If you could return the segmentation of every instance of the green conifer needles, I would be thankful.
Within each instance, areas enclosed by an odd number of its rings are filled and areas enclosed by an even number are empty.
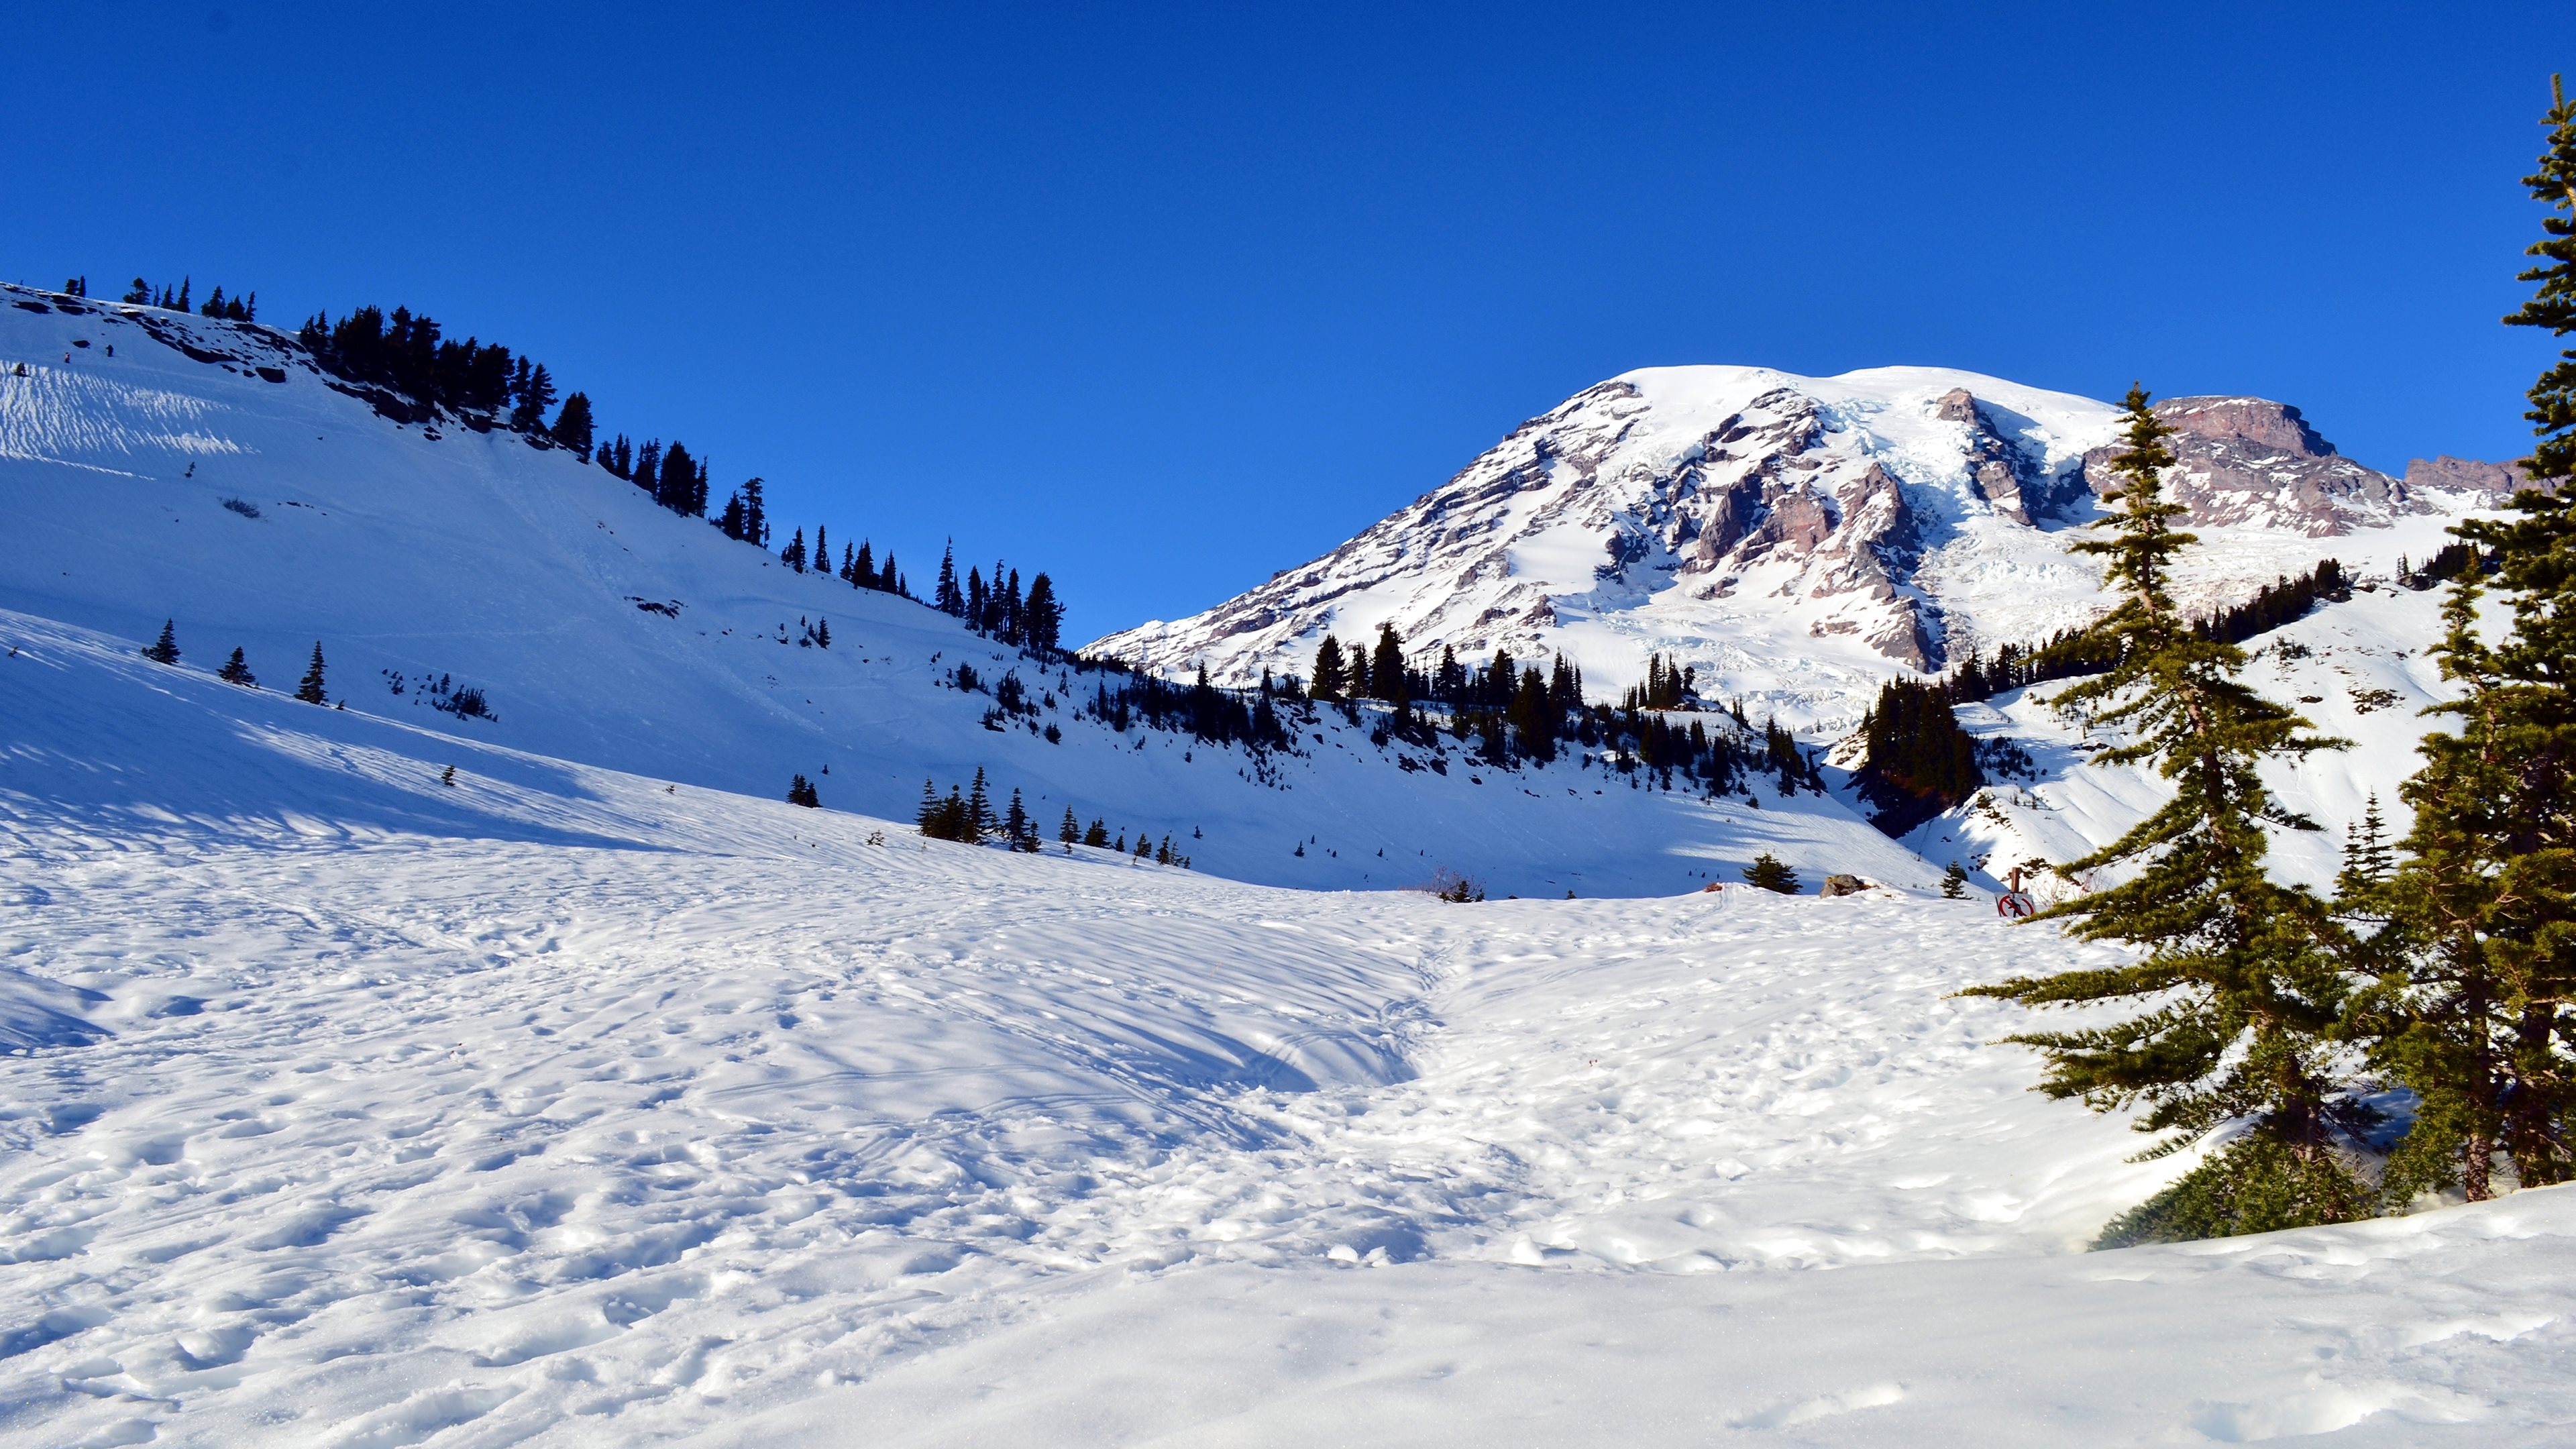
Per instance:
[[[1969,992],[2043,1007],[2129,1001],[2145,1008],[2123,1020],[2074,1030],[2015,1035],[2047,1056],[2042,1091],[2105,1111],[2144,1106],[2138,1130],[2169,1134],[2148,1156],[2174,1152],[2233,1122],[2262,1144],[2225,1149],[2119,1226],[2133,1242],[2344,1219],[2364,1211],[2368,1197],[2337,1155],[2366,1114],[2334,1090],[2343,984],[2325,903],[2266,874],[2266,826],[2316,827],[2276,805],[2259,775],[2262,761],[2339,745],[2306,733],[2308,722],[2241,684],[2242,651],[2196,632],[2168,589],[2173,559],[2197,540],[2171,526],[2186,510],[2162,496],[2161,472],[2174,463],[2143,389],[2128,393],[2127,450],[2111,464],[2122,480],[2101,537],[2076,546],[2102,558],[2119,602],[2090,632],[2114,665],[2057,696],[2128,732],[2130,742],[2095,757],[2106,764],[2149,762],[2174,786],[2173,799],[2113,843],[2058,870],[2069,879],[2115,869],[2122,879],[2047,910],[2085,940],[2117,940],[2146,948],[2139,962],[2016,979]]]
[[[2490,1196],[2499,1154],[2523,1187],[2576,1178],[2567,1125],[2576,1108],[2576,784],[2576,524],[2568,480],[2576,475],[2576,350],[2567,350],[2529,392],[2537,444],[2507,518],[2466,521],[2452,531],[2476,551],[2477,564],[2456,576],[2446,605],[2447,635],[2437,651],[2445,676],[2465,686],[2464,696],[2432,711],[2455,719],[2458,731],[2429,733],[2420,746],[2423,765],[2402,791],[2416,813],[2395,873],[2348,894],[2350,915],[2383,924],[2364,952],[2378,982],[2360,998],[2355,1031],[2371,1041],[2374,1063],[2420,1097],[2415,1123],[2390,1159],[2385,1185],[2390,1200],[2457,1186],[2472,1201]],[[2545,263],[2520,275],[2540,286],[2508,323],[2576,333],[2576,107],[2553,76],[2548,148],[2526,185],[2547,207],[2543,239],[2528,250]],[[2510,603],[2511,629],[2499,640],[2480,626],[2478,602],[2491,587]]]

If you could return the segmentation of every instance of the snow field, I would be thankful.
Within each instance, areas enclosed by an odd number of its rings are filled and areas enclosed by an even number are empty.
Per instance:
[[[1527,1264],[1682,1275],[2065,1250],[2166,1172],[2123,1164],[2131,1134],[2032,1097],[2027,1057],[1982,1046],[2011,1014],[1942,993],[2070,950],[1966,903],[1709,894],[1641,901],[1444,903],[1420,895],[1281,892],[1100,857],[1025,856],[924,842],[884,823],[475,748],[411,726],[239,692],[57,633],[11,658],[10,772],[0,793],[11,1002],[44,997],[22,1035],[77,1020],[97,1040],[2,1058],[0,1429],[54,1443],[154,1433],[167,1443],[625,1442],[720,1427],[1028,1318],[1061,1296],[1229,1264],[1283,1271],[1432,1263],[1529,1282]]]

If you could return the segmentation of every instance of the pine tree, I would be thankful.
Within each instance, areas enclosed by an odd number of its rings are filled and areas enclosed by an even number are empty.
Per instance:
[[[176,665],[181,655],[175,640],[174,621],[165,619],[165,624],[155,643],[144,648],[141,652],[144,658],[166,665]]]
[[[799,574],[805,572],[806,562],[806,548],[801,527],[795,530],[791,542],[781,549],[780,558]]]
[[[551,430],[552,439],[584,461],[591,459],[595,426],[590,402],[585,393],[577,391],[566,397]]]
[[[2390,921],[2375,954],[2383,973],[2357,1026],[2375,1039],[2373,1057],[2421,1098],[2414,1124],[2390,1158],[2385,1187],[2392,1200],[2457,1184],[2472,1201],[2491,1196],[2494,1159],[2501,1152],[2520,1187],[2562,1182],[2576,1175],[2568,1134],[2576,1093],[2568,1064],[2576,1046],[2576,706],[2566,664],[2576,652],[2576,418],[2576,349],[2566,349],[2529,392],[2536,444],[2506,518],[2469,520],[2452,529],[2464,555],[2444,608],[2449,631],[2436,652],[2445,676],[2466,686],[2464,697],[2435,708],[2458,726],[2422,739],[2422,766],[2402,789],[2415,814],[2396,873],[2364,902]],[[2543,260],[2519,278],[2540,285],[2507,324],[2544,327],[2560,339],[2576,332],[2576,107],[2553,76],[2547,149],[2526,185],[2550,210],[2530,254]],[[2499,643],[2480,621],[2479,602],[2492,587],[2511,608],[2511,629]]]
[[[1081,844],[1098,848],[1108,848],[1111,843],[1104,819],[1095,818],[1086,829]]]
[[[1401,636],[1391,622],[1382,623],[1372,662],[1370,683],[1372,696],[1390,701],[1400,716],[1409,706],[1406,672]]]
[[[1346,679],[1343,649],[1338,640],[1328,632],[1318,647],[1310,689],[1314,697],[1328,700],[1340,698],[1345,687]]]
[[[1034,835],[1030,820],[1025,808],[1020,790],[1015,787],[1004,817],[1003,832],[1009,840],[1015,843]]]
[[[1747,883],[1757,888],[1782,894],[1795,895],[1801,891],[1801,884],[1792,868],[1781,862],[1768,851],[1757,856],[1751,865],[1743,869],[1742,874]]]
[[[2116,663],[2056,696],[2056,704],[2090,706],[2097,721],[2128,727],[2133,741],[2095,756],[2105,766],[2152,762],[2176,790],[2171,800],[2114,842],[2058,870],[2071,880],[2090,870],[2124,867],[2128,879],[2053,907],[2042,918],[2072,919],[2079,939],[2123,941],[2146,949],[2141,962],[2014,979],[1968,992],[2038,1007],[2108,1002],[2152,1003],[2124,1021],[2072,1031],[2020,1033],[2008,1039],[2040,1048],[2048,1063],[2041,1091],[2107,1112],[2145,1104],[2137,1130],[2170,1134],[2144,1157],[2175,1153],[2234,1122],[2245,1132],[2165,1191],[2105,1229],[2105,1245],[2238,1233],[2353,1218],[2367,1212],[2369,1195],[2337,1155],[2340,1144],[2366,1124],[2366,1109],[2335,1095],[2337,1022],[2345,991],[2323,902],[2267,876],[2265,824],[2316,828],[2274,804],[2258,770],[2262,762],[2339,744],[2300,734],[2308,722],[2239,683],[2243,651],[2194,631],[2168,592],[2173,559],[2197,540],[2171,526],[2187,510],[2161,496],[2162,474],[2174,461],[2143,388],[2128,392],[2126,448],[2114,461],[2117,512],[2095,524],[2111,534],[2075,546],[2101,558],[2120,601],[2090,632]]]
[[[965,598],[959,587],[953,561],[953,539],[943,553],[936,584],[933,604],[938,611],[954,616],[963,617],[966,612]]]
[[[1945,869],[1941,882],[1942,894],[1946,899],[1959,899],[1964,897],[1968,873],[1960,863],[1954,860]]]
[[[765,514],[762,478],[755,476],[745,481],[740,490],[744,500],[744,540],[765,549],[770,533]]]
[[[1081,841],[1082,831],[1072,808],[1068,806],[1059,829],[1059,842],[1069,847]]]
[[[246,663],[243,649],[236,647],[228,660],[218,671],[218,677],[227,682],[245,687],[256,687],[256,679]]]
[[[789,804],[811,808],[819,808],[819,794],[814,786],[802,773],[793,775],[786,799]]]
[[[827,572],[832,568],[828,545],[827,526],[818,524],[811,559],[813,571],[820,573]]]
[[[1042,659],[1054,654],[1059,648],[1064,610],[1057,598],[1050,577],[1041,571],[1031,581],[1022,609],[1025,619],[1024,632],[1026,645]]]
[[[970,843],[980,841],[995,830],[996,822],[990,802],[986,778],[983,768],[979,766],[975,772],[966,802],[968,834],[965,838]]]
[[[526,359],[521,358],[522,374],[513,379],[514,406],[509,419],[511,427],[521,432],[536,433],[544,430],[544,413],[556,400],[556,388],[547,369],[541,363],[530,369]]]
[[[299,684],[294,696],[298,701],[317,705],[325,703],[325,667],[322,646],[317,639],[308,669]]]

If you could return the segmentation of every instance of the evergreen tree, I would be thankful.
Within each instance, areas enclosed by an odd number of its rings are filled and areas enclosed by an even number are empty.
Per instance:
[[[737,489],[729,497],[718,523],[721,532],[729,539],[742,540],[746,535],[746,509],[741,491]]]
[[[1095,818],[1086,829],[1081,843],[1090,847],[1107,848],[1111,845],[1104,819]]]
[[[1401,636],[1390,621],[1381,624],[1370,672],[1371,695],[1389,701],[1400,715],[1409,707],[1406,672]]]
[[[1319,645],[1314,665],[1310,691],[1316,698],[1329,700],[1341,697],[1347,681],[1342,647],[1336,638],[1328,633]]]
[[[245,687],[256,687],[256,679],[246,663],[244,651],[237,646],[227,661],[218,671],[218,677],[227,682]]]
[[[1557,727],[1563,718],[1550,697],[1547,682],[1533,665],[1523,671],[1508,711],[1509,722],[1519,738],[1522,750],[1531,758],[1543,764],[1553,760],[1556,750]]]
[[[175,641],[174,620],[165,619],[165,624],[156,641],[141,651],[143,657],[165,665],[175,665],[180,657],[180,651]]]
[[[1025,643],[1043,659],[1059,649],[1064,609],[1057,599],[1049,576],[1042,571],[1032,578],[1023,606]]]
[[[974,775],[966,803],[968,815],[969,843],[979,841],[995,831],[997,822],[992,809],[984,769],[979,766]]]
[[[1759,889],[1790,895],[1798,894],[1802,885],[1791,868],[1766,851],[1757,856],[1751,865],[1743,869],[1742,874],[1747,883]]]
[[[1003,832],[1008,839],[1016,844],[1026,840],[1034,840],[1035,832],[1024,805],[1020,790],[1015,787],[1004,817]]]
[[[544,432],[544,413],[556,400],[556,388],[547,369],[541,364],[531,367],[523,357],[520,361],[521,373],[512,380],[514,404],[509,420],[511,427],[526,434]]]
[[[147,306],[152,304],[153,294],[145,279],[138,276],[132,280],[130,287],[121,300],[124,304]]]
[[[1964,897],[1968,873],[1957,860],[1950,862],[1944,872],[1941,884],[1943,897],[1949,899],[1959,899]]]
[[[2452,530],[2465,554],[2446,603],[2447,637],[2436,650],[2445,676],[2465,686],[2464,697],[2433,710],[2454,719],[2458,731],[2427,734],[2418,749],[2424,763],[2402,789],[2416,816],[2395,875],[2364,901],[2390,923],[2374,946],[2383,973],[2359,1027],[2374,1038],[2374,1058],[2422,1099],[2411,1130],[2392,1155],[2385,1185],[2391,1199],[2457,1184],[2472,1201],[2490,1196],[2499,1152],[2521,1187],[2563,1182],[2576,1175],[2568,1122],[2575,1109],[2576,1007],[2576,699],[2567,664],[2576,654],[2576,349],[2565,349],[2529,392],[2536,444],[2506,518],[2468,520]],[[2550,209],[2522,280],[2540,284],[2507,324],[2547,328],[2558,339],[2576,332],[2576,107],[2553,76],[2547,148],[2525,185]],[[2481,624],[2479,602],[2492,587],[2510,607],[2511,627],[2501,640]]]
[[[820,808],[819,795],[814,785],[799,773],[793,775],[786,799],[788,803],[809,808]]]
[[[300,701],[317,705],[325,703],[325,665],[321,644],[317,639],[308,668],[293,697]]]
[[[812,567],[815,572],[828,572],[831,566],[826,525],[818,524],[814,545],[811,556]]]
[[[953,561],[953,539],[944,550],[935,587],[934,607],[941,612],[962,618],[966,612],[966,600],[959,587]]]
[[[2179,1151],[2234,1121],[2245,1133],[2105,1232],[2105,1244],[2236,1233],[2347,1219],[2367,1212],[2368,1194],[2336,1153],[2344,1138],[2366,1125],[2366,1110],[2332,1090],[2339,1063],[2332,1038],[2345,993],[2324,904],[2267,876],[2265,824],[2315,827],[2275,806],[2258,772],[2261,762],[2339,744],[2300,734],[2308,722],[2239,683],[2243,651],[2193,630],[2168,591],[2172,560],[2197,539],[2171,526],[2187,509],[2162,497],[2162,474],[2174,461],[2143,388],[2128,392],[2126,448],[2111,464],[2121,483],[2105,500],[2119,507],[2078,550],[2102,557],[2120,602],[2091,629],[2115,664],[2056,696],[2056,704],[2091,706],[2095,720],[2129,728],[2133,741],[2095,756],[2105,766],[2152,761],[2176,789],[2172,799],[2111,844],[2058,870],[2070,879],[2090,870],[2122,866],[2128,879],[2053,907],[2042,917],[2072,919],[2079,939],[2124,941],[2146,949],[2142,962],[2009,980],[1969,991],[2037,1007],[2107,1002],[2152,1003],[2138,1014],[2100,1027],[2012,1036],[2046,1054],[2045,1093],[2109,1112],[2144,1103],[2138,1131],[2170,1133],[2147,1157]]]
[[[1072,808],[1068,806],[1059,829],[1059,842],[1069,847],[1080,842],[1082,835],[1081,827]]]
[[[702,505],[694,511],[691,506],[698,484],[698,463],[683,443],[674,439],[662,454],[654,492],[655,500],[665,508],[684,514],[703,511]]]
[[[770,532],[765,513],[762,477],[755,476],[746,480],[741,489],[744,505],[744,531],[741,537],[755,546],[765,548]]]
[[[590,402],[585,393],[577,391],[566,397],[551,430],[552,439],[584,461],[590,461],[593,446],[594,422]]]
[[[806,550],[801,527],[795,530],[791,542],[782,548],[780,558],[796,572],[800,574],[805,571],[806,561]]]
[[[659,440],[648,440],[636,454],[631,468],[626,475],[631,482],[659,502],[663,502],[666,496],[661,489],[659,466],[662,450]]]
[[[851,567],[850,581],[858,588],[873,589],[880,587],[870,540],[862,539]]]

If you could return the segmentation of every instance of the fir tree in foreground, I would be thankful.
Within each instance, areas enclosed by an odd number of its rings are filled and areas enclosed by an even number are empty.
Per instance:
[[[1942,896],[1948,899],[1960,899],[1964,897],[1968,873],[1960,863],[1954,860],[1945,869],[1941,883]]]
[[[1781,862],[1769,852],[1763,852],[1741,872],[1746,882],[1757,888],[1782,894],[1795,895],[1800,892],[1801,884],[1792,868]]]
[[[2397,870],[2380,882],[2363,866],[2347,894],[2357,915],[2386,921],[2368,954],[2381,973],[2355,1023],[2373,1042],[2373,1060],[2421,1098],[2413,1126],[2391,1156],[2383,1189],[2399,1205],[2421,1191],[2457,1188],[2472,1201],[2492,1196],[2498,1157],[2520,1187],[2562,1182],[2576,1175],[2568,1122],[2576,1107],[2576,1020],[2576,694],[2569,676],[2576,635],[2576,349],[2565,349],[2529,392],[2537,444],[2506,518],[2466,520],[2451,531],[2485,563],[2459,571],[2446,604],[2447,635],[2436,651],[2445,676],[2466,686],[2462,699],[2433,708],[2458,726],[2421,741],[2422,766],[2402,789],[2416,813]],[[2561,340],[2576,332],[2576,107],[2553,76],[2547,152],[2525,184],[2550,209],[2522,280],[2539,283],[2534,298],[2505,322],[2546,328]],[[2499,643],[2479,624],[2479,602],[2491,587],[2510,605],[2511,630]]]
[[[236,646],[225,664],[219,668],[218,677],[226,682],[245,687],[255,688],[257,682],[255,676],[247,665],[243,649]]]
[[[322,647],[318,639],[313,650],[308,669],[299,684],[294,696],[299,701],[318,705],[326,702],[325,685],[325,665]]]
[[[2193,630],[2168,591],[2173,560],[2197,540],[2171,526],[2187,510],[2162,496],[2162,473],[2175,463],[2145,391],[2130,389],[2125,450],[2111,463],[2120,484],[2105,500],[2119,510],[2094,525],[2110,534],[2075,545],[2106,560],[2107,580],[2121,601],[2090,630],[2116,663],[2056,696],[2055,704],[2089,706],[2097,722],[2125,728],[2132,742],[2096,755],[2100,765],[2150,763],[2175,787],[2172,800],[2110,844],[2057,870],[2071,880],[2093,870],[2120,869],[2127,879],[2060,904],[2036,919],[2071,919],[2076,937],[2143,947],[2143,961],[2011,980],[1966,992],[2042,1007],[2132,1002],[2139,1012],[2109,1025],[2008,1037],[2043,1051],[2048,1066],[2039,1090],[2107,1112],[2144,1105],[2137,1130],[2169,1134],[2143,1158],[2176,1153],[2232,1125],[2240,1134],[2169,1188],[2106,1227],[2100,1246],[2226,1235],[2348,1219],[2368,1213],[2372,1195],[2348,1168],[2340,1149],[2364,1123],[2364,1109],[2337,1094],[2335,1031],[2345,998],[2339,961],[2322,944],[2333,932],[2323,902],[2267,875],[2265,825],[2312,826],[2275,806],[2258,772],[2263,761],[2336,745],[2301,733],[2307,722],[2242,685],[2243,651]]]
[[[176,665],[181,655],[175,640],[174,621],[165,619],[165,624],[156,641],[141,650],[143,657],[165,665]]]

